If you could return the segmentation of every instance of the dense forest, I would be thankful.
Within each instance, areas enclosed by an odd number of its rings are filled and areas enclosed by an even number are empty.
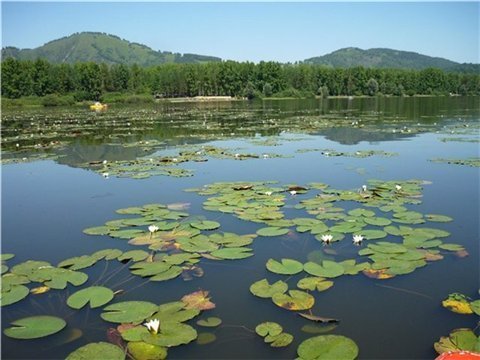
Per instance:
[[[433,95],[449,94],[468,95],[480,95],[480,75],[448,72],[432,68],[421,70],[379,69],[356,67],[345,69],[334,69],[319,65],[305,64],[283,64],[275,62],[262,62],[258,63],[230,61],[194,64],[165,64],[148,67],[131,66],[89,62],[70,64],[53,64],[41,59],[33,61],[8,58],[2,61],[2,74],[1,89],[3,97],[14,99],[29,96],[71,96],[74,101],[99,100],[108,93],[133,94],[146,94],[153,97],[229,96],[250,98],[259,97],[291,97],[379,95],[414,95],[418,94]]]

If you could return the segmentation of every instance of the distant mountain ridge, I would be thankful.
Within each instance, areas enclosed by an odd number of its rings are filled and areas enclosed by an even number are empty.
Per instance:
[[[20,49],[13,46],[2,48],[2,60],[10,57],[21,60],[34,60],[38,58],[43,58],[52,63],[70,63],[91,61],[112,64],[118,64],[146,66],[150,66],[168,63],[192,63],[219,62],[223,60],[218,57],[186,53],[182,54],[165,51],[156,51],[145,45],[125,40],[117,36],[98,32],[82,32],[51,41],[39,47],[32,49]],[[476,73],[480,72],[480,64],[462,64],[442,58],[428,56],[413,52],[382,48],[377,48],[365,50],[353,47],[347,47],[322,56],[313,57],[300,62],[304,63],[321,65],[336,68],[346,68],[360,66],[371,68],[394,68],[419,70],[432,67],[448,71]]]
[[[82,32],[51,41],[39,47],[32,49],[20,49],[13,47],[7,47],[2,49],[2,59],[12,57],[21,60],[34,60],[38,58],[43,58],[53,63],[69,63],[93,61],[94,62],[102,62],[110,64],[120,64],[146,66],[156,65],[166,63],[187,63],[218,62],[222,60],[217,57],[193,54],[182,54],[163,51],[156,51],[145,45],[127,41],[117,36],[98,32]]]
[[[432,57],[414,52],[405,51],[383,48],[374,48],[366,50],[349,46],[348,48],[343,48],[322,56],[314,57],[304,60],[304,63],[323,65],[335,68],[346,68],[360,66],[371,68],[388,68],[411,69],[419,70],[432,67],[444,70],[456,70],[466,66],[474,66],[479,64],[463,64],[442,58],[438,57]]]

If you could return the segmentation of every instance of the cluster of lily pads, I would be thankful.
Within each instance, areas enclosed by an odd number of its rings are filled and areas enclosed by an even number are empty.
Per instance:
[[[438,354],[441,354],[451,352],[457,352],[470,351],[476,353],[480,353],[480,337],[475,334],[474,330],[466,328],[460,328],[452,331],[448,336],[442,337],[433,345]],[[444,307],[455,313],[468,315],[473,314],[480,316],[480,299],[473,300],[463,294],[457,293],[452,293],[441,303]]]
[[[118,302],[104,307],[100,316],[104,320],[118,325],[110,331],[115,332],[120,340],[116,345],[104,342],[91,343],[79,348],[66,357],[68,359],[89,359],[94,358],[125,359],[127,353],[133,359],[166,359],[168,348],[190,343],[198,337],[198,333],[192,326],[184,323],[196,317],[203,311],[215,308],[215,304],[211,302],[208,291],[201,290],[184,296],[181,300],[158,305],[144,301],[130,301]],[[55,316],[33,316],[13,321],[10,327],[5,329],[4,334],[9,337],[23,340],[40,338],[55,334],[65,328],[67,324],[65,320]],[[113,294],[106,294],[100,286],[94,292],[91,287],[79,291],[68,298],[67,303],[72,308],[79,309],[89,303],[91,308],[102,306],[109,302],[113,298]],[[222,321],[217,318],[209,318],[197,321],[197,325],[210,327],[219,325]]]
[[[436,158],[429,160],[436,163],[444,163],[458,165],[463,165],[473,167],[480,167],[480,157],[472,157],[474,158],[462,159],[454,159]]]
[[[199,148],[193,148],[193,150],[180,151],[177,155],[141,157],[134,160],[98,161],[92,161],[82,166],[92,169],[105,177],[115,176],[118,177],[126,177],[136,179],[143,179],[158,175],[178,177],[187,177],[193,175],[193,171],[176,166],[180,164],[190,162],[207,162],[210,157],[225,159],[243,160],[260,158],[264,159],[286,157],[281,155],[268,153],[259,154],[245,153],[234,153],[224,149],[209,145]]]
[[[365,158],[373,156],[377,156],[388,157],[398,156],[398,153],[388,152],[381,150],[359,150],[352,152],[346,152],[338,151],[331,149],[304,148],[306,149],[300,149],[296,151],[297,153],[316,152],[321,152],[321,154],[327,157],[335,157],[342,156],[346,157]]]

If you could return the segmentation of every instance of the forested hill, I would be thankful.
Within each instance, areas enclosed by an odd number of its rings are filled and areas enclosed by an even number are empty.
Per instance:
[[[368,68],[386,68],[409,69],[421,70],[428,68],[437,68],[448,71],[462,71],[462,67],[476,67],[472,64],[461,64],[443,58],[433,57],[411,52],[382,48],[364,50],[357,48],[351,47],[349,48],[343,48],[323,56],[315,57],[304,60],[304,63],[323,65],[335,68],[348,68],[358,66],[362,66]]]
[[[115,36],[102,33],[92,32],[82,32],[49,42],[42,46],[32,49],[20,49],[13,47],[7,47],[2,49],[2,60],[11,57],[20,60],[34,60],[38,58],[42,58],[52,63],[67,63],[86,62],[90,61],[111,64],[118,64],[146,66],[156,65],[166,63],[191,63],[218,62],[222,60],[217,57],[192,54],[183,54],[160,51],[156,51],[144,45],[127,41]]]

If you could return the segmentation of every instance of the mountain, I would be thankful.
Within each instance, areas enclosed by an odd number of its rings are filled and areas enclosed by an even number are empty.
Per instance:
[[[82,32],[48,42],[42,46],[32,49],[20,49],[13,47],[7,47],[2,49],[2,59],[11,57],[22,60],[33,60],[39,58],[43,58],[53,63],[70,63],[91,61],[112,64],[123,64],[130,65],[137,64],[141,66],[148,66],[166,63],[187,63],[218,62],[222,60],[217,57],[192,54],[183,54],[160,51],[156,51],[144,45],[127,41],[116,36],[103,33],[93,32]]]
[[[442,58],[432,57],[412,52],[381,48],[377,48],[365,50],[352,47],[337,50],[324,56],[315,57],[304,60],[304,63],[311,64],[319,64],[336,68],[346,68],[358,66],[373,68],[397,68],[414,69],[418,70],[433,67],[445,70],[453,70],[458,71],[460,66],[465,65]],[[464,64],[467,66],[472,64]]]

